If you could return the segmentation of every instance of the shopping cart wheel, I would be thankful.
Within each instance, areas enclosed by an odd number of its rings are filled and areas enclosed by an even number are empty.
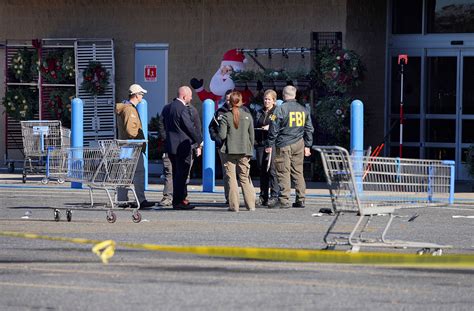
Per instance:
[[[429,253],[430,253],[430,248],[423,248],[417,251],[417,255],[423,255]]]
[[[13,173],[15,169],[14,162],[9,162],[8,165],[8,173]]]
[[[57,184],[63,184],[65,181],[66,180],[62,178],[58,178],[57,182],[59,183]]]
[[[72,219],[72,211],[70,210],[66,210],[66,217],[68,222],[70,222]]]
[[[61,221],[60,220],[60,211],[57,209],[55,209],[54,212],[54,220],[57,222]]]
[[[42,177],[41,183],[44,184],[48,184],[48,178],[44,177],[43,179]]]
[[[107,215],[106,218],[109,223],[115,223],[116,219],[116,214],[112,211],[108,212],[107,211]]]
[[[132,219],[134,223],[139,223],[142,219],[142,218],[141,214],[137,211],[132,214]]]

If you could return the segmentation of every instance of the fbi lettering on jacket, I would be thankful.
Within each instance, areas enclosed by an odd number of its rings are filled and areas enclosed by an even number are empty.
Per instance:
[[[300,126],[304,126],[305,122],[305,112],[296,111],[292,111],[290,112],[289,113],[289,127],[293,127],[295,126],[299,127]]]

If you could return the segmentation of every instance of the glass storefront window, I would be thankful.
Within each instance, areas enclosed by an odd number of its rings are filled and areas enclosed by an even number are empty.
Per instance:
[[[462,123],[462,143],[467,143],[474,144],[474,120],[463,120]]]
[[[446,119],[427,119],[426,122],[426,129],[425,134],[426,138],[426,142],[431,142],[450,143],[455,142],[456,132],[456,120]]]
[[[431,114],[456,114],[456,93],[457,61],[457,57],[428,57],[428,72],[427,95],[428,95],[426,109],[426,113]]]
[[[410,119],[404,118],[403,137],[403,142],[420,142],[420,119]],[[392,124],[396,123],[390,134],[390,140],[395,143],[398,143],[400,134],[399,119],[391,119]]]
[[[423,4],[423,0],[393,0],[392,3],[392,34],[421,34],[422,30],[422,22]]]
[[[474,33],[474,2],[471,0],[427,0],[427,33]]]
[[[470,56],[471,57],[464,57],[463,80],[463,103],[462,107],[463,111],[463,114],[474,114],[474,61],[474,57]]]
[[[409,56],[408,63],[404,67],[404,114],[420,114],[421,74],[421,57],[413,57]],[[400,107],[400,85],[401,81],[400,68],[398,64],[398,57],[392,57],[391,88],[391,113],[395,114],[399,113]]]
[[[454,160],[455,158],[455,149],[453,148],[446,148],[440,147],[436,148],[432,147],[434,148],[426,148],[425,151],[425,158],[427,159],[440,160]]]
[[[419,147],[411,147],[403,146],[402,149],[402,153],[403,158],[407,158],[418,159],[420,158],[420,154]],[[399,157],[399,146],[394,147],[390,148],[390,157]]]

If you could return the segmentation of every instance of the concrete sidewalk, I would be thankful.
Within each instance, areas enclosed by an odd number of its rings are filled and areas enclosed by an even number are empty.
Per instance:
[[[22,174],[20,170],[17,170],[13,173],[7,173],[7,169],[0,169],[0,185],[5,185],[21,187],[21,186],[30,187],[57,187],[66,188],[70,187],[70,183],[59,184],[53,179],[47,185],[41,184],[42,176],[37,175],[27,176],[27,183],[22,183]],[[458,182],[455,187],[455,204],[472,205],[474,209],[474,192],[472,191],[473,184],[466,182]],[[314,196],[329,196],[329,194],[326,183],[318,182],[306,181],[307,187],[307,194],[309,197]],[[163,179],[156,176],[150,176],[147,191],[152,192],[161,192],[163,189]],[[192,179],[188,187],[188,191],[193,192],[202,192],[202,179]],[[223,181],[220,179],[215,182],[216,184],[214,193],[219,194],[224,194]],[[252,180],[257,193],[259,190],[259,182],[257,178],[253,178]]]

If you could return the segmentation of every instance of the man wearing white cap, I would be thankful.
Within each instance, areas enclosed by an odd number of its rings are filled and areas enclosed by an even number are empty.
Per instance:
[[[145,139],[139,114],[136,106],[140,103],[147,91],[137,84],[132,84],[129,89],[129,99],[120,103],[116,104],[118,135],[118,139],[128,140],[129,139],[136,139],[138,140]],[[144,157],[143,152],[138,162],[133,182],[138,199],[140,203],[140,209],[146,209],[156,205],[152,202],[147,202],[144,192],[145,177]],[[120,187],[117,194],[119,202],[123,202],[128,201],[128,190]]]

